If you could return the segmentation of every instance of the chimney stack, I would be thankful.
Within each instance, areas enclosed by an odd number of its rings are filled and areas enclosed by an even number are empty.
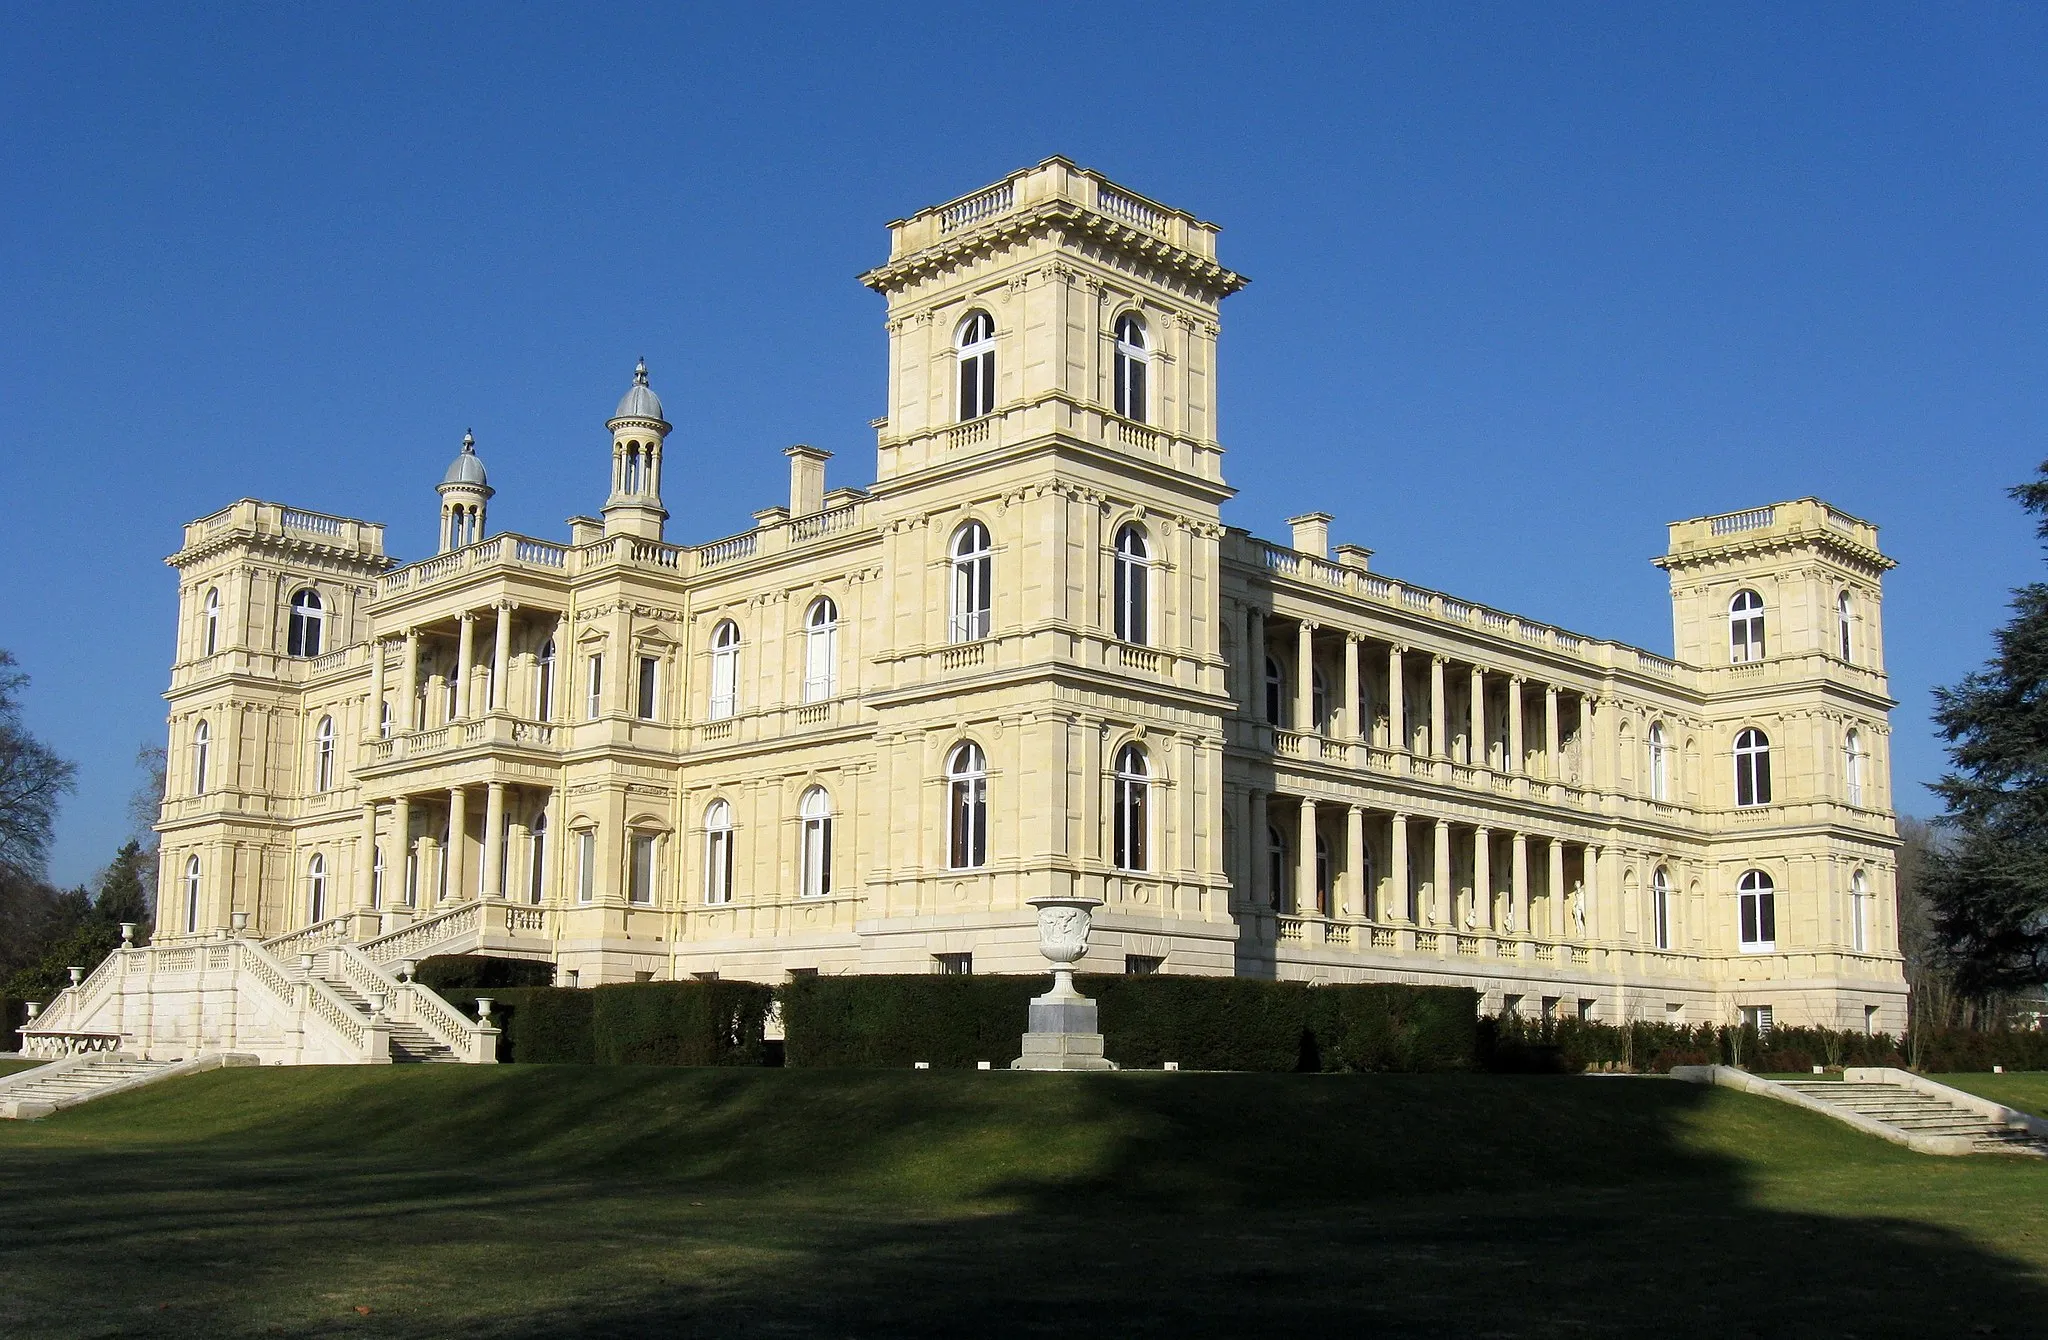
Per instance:
[[[784,453],[790,460],[790,494],[789,513],[792,518],[809,516],[824,510],[825,463],[831,456],[830,452],[801,444],[786,449]]]
[[[1331,514],[1323,512],[1313,512],[1288,519],[1292,531],[1292,548],[1297,552],[1321,559],[1328,559],[1329,527],[1334,518]]]

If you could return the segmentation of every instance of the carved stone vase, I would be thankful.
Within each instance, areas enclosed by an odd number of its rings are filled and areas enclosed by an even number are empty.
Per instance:
[[[1073,984],[1073,964],[1085,955],[1092,923],[1092,910],[1100,905],[1100,900],[1077,897],[1048,897],[1029,900],[1037,910],[1041,953],[1053,966],[1054,979],[1051,990],[1029,1002],[1029,1024],[1015,1068],[1029,1070],[1105,1070],[1115,1068],[1103,1055],[1103,1041],[1098,1028],[1096,1002],[1079,995]]]

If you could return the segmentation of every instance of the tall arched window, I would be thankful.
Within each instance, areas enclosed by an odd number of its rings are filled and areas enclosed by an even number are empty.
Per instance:
[[[1149,357],[1145,324],[1135,313],[1124,313],[1115,325],[1114,396],[1115,411],[1118,415],[1141,423],[1147,421],[1147,380]]]
[[[705,854],[704,899],[707,904],[722,904],[731,902],[733,897],[733,824],[731,806],[723,799],[713,801],[707,808],[705,815]]]
[[[1837,602],[1838,624],[1838,634],[1840,658],[1846,663],[1853,663],[1853,610],[1852,597],[1846,590],[1839,593]]]
[[[210,725],[203,718],[194,726],[192,738],[193,758],[193,772],[192,791],[194,795],[204,795],[207,789],[210,758]]]
[[[1649,797],[1654,801],[1668,801],[1670,797],[1670,749],[1661,720],[1651,724],[1647,733]]]
[[[1651,917],[1655,947],[1661,950],[1668,950],[1671,946],[1671,913],[1672,891],[1671,879],[1667,868],[1660,866],[1654,872],[1651,885],[1652,904]]]
[[[640,445],[637,441],[626,444],[623,481],[625,493],[640,493],[641,468],[641,456]]]
[[[820,596],[810,604],[805,623],[805,675],[803,687],[803,701],[807,703],[822,701],[833,697],[836,692],[836,672],[838,613],[835,604],[829,597]]]
[[[1770,748],[1767,736],[1757,728],[1745,728],[1735,737],[1734,752],[1736,804],[1745,807],[1771,804]]]
[[[189,934],[198,933],[201,911],[201,864],[198,855],[188,857],[184,873],[185,901],[185,931]]]
[[[1149,869],[1148,823],[1149,819],[1149,767],[1145,749],[1136,743],[1129,743],[1120,750],[1115,758],[1112,812],[1112,862],[1116,868],[1129,871],[1145,871]]]
[[[956,351],[959,368],[959,418],[964,422],[990,413],[994,406],[995,374],[995,328],[991,315],[978,310],[969,314],[961,323],[956,334]]]
[[[372,910],[380,910],[383,904],[385,869],[384,853],[381,847],[374,847],[372,855],[372,862],[370,904]]]
[[[1127,523],[1119,529],[1115,541],[1114,572],[1114,634],[1121,641],[1141,646],[1149,644],[1149,553],[1144,530],[1135,523]]]
[[[1866,952],[1868,947],[1868,917],[1870,893],[1868,881],[1865,872],[1859,868],[1852,875],[1850,894],[1851,933],[1852,949],[1856,952]]]
[[[713,721],[732,717],[736,711],[741,635],[736,623],[724,619],[714,630],[712,642],[712,673],[708,716]]]
[[[830,798],[824,788],[813,786],[803,794],[799,807],[801,830],[800,871],[800,895],[806,897],[824,897],[832,892],[832,812]]]
[[[311,588],[303,588],[291,596],[287,643],[287,654],[294,657],[316,657],[322,654],[324,627],[326,616],[321,599],[317,591]]]
[[[1285,835],[1278,826],[1269,826],[1267,832],[1267,852],[1270,904],[1276,911],[1292,906],[1294,866]]]
[[[324,856],[316,852],[309,860],[307,867],[306,903],[308,924],[317,923],[325,919],[326,901],[326,877]]]
[[[978,640],[989,635],[992,591],[992,541],[988,530],[979,520],[967,522],[956,532],[952,547],[952,583],[949,640],[956,643]]]
[[[1738,592],[1732,599],[1729,608],[1730,654],[1732,663],[1742,663],[1764,659],[1765,653],[1764,601],[1756,591],[1746,589]]]
[[[1775,927],[1774,884],[1769,875],[1762,871],[1753,869],[1743,873],[1738,882],[1740,948],[1746,952],[1765,952],[1775,949]]]
[[[1317,732],[1328,733],[1331,727],[1327,683],[1320,667],[1311,667],[1311,729]]]
[[[536,720],[550,722],[553,718],[553,706],[556,653],[554,640],[550,638],[543,643],[536,656],[534,715]]]
[[[335,730],[332,716],[323,716],[316,729],[315,742],[314,791],[324,792],[332,789],[335,751]]]
[[[1325,837],[1318,832],[1315,842],[1315,911],[1328,916],[1332,909],[1332,865],[1329,845]]]
[[[537,906],[542,902],[546,869],[547,837],[547,814],[543,811],[536,814],[529,829],[529,902]]]
[[[1287,724],[1286,717],[1287,698],[1284,679],[1278,661],[1269,655],[1265,661],[1264,673],[1265,687],[1265,716],[1268,723],[1276,727],[1283,727]]]
[[[221,603],[218,588],[209,588],[205,594],[203,606],[203,656],[211,656],[216,653],[218,645],[218,629]]]
[[[1844,751],[1844,776],[1847,803],[1856,806],[1864,805],[1864,766],[1865,754],[1859,731],[1853,728],[1846,733]]]
[[[947,764],[949,823],[948,862],[951,869],[978,868],[986,863],[987,812],[987,767],[984,752],[972,742],[963,742],[952,751]]]

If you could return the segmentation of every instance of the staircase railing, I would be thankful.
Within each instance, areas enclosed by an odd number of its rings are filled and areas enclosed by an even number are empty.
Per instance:
[[[390,1019],[416,1024],[463,1062],[495,1064],[498,1030],[471,1020],[429,988],[416,982],[399,982],[353,944],[337,944],[328,953],[329,972],[368,1000],[378,993],[385,994]]]
[[[364,941],[356,946],[371,962],[380,966],[425,956],[420,951],[430,949],[465,935],[480,936],[483,928],[483,905],[472,901],[435,914],[388,933]]]
[[[293,954],[309,951],[335,941],[347,940],[355,914],[343,914],[297,930],[266,939],[261,942],[264,948],[274,954]]]
[[[241,940],[234,945],[237,955],[238,979],[256,982],[304,1031],[309,1018],[323,1024],[346,1055],[359,1062],[376,1063],[389,1061],[388,1029],[360,1013],[327,983],[309,972],[297,980],[258,943]]]
[[[79,1026],[89,1018],[125,971],[127,955],[138,951],[117,949],[103,960],[77,985],[65,988],[56,993],[37,1017],[22,1029],[25,1044],[31,1034],[55,1035],[81,1032]]]

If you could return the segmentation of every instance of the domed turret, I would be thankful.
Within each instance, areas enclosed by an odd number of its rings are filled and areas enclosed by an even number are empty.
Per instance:
[[[437,489],[441,497],[440,551],[445,552],[482,539],[485,533],[487,501],[495,493],[488,483],[485,467],[476,453],[474,435],[466,431],[460,453],[450,465]]]
[[[667,515],[659,497],[663,441],[672,428],[663,416],[662,402],[648,384],[648,370],[643,358],[635,368],[634,380],[607,426],[613,437],[614,465],[611,493],[603,509],[604,533],[629,535],[644,539],[661,540]]]

